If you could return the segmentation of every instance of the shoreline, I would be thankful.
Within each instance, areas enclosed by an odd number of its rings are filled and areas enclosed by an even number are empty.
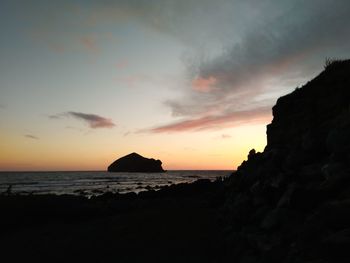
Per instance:
[[[138,262],[150,258],[147,254],[154,250],[161,257],[167,262],[178,262],[185,256],[195,262],[209,262],[218,251],[222,236],[219,224],[218,208],[222,198],[222,181],[211,182],[202,178],[193,183],[185,183],[166,187],[157,191],[144,191],[139,193],[117,194],[108,193],[88,199],[81,196],[64,195],[0,196],[0,205],[2,213],[2,225],[5,230],[0,238],[0,242],[5,251],[21,251],[29,258],[38,247],[46,247],[40,253],[41,259],[48,259],[59,246],[63,260],[70,252],[82,259],[89,259],[99,257],[102,252],[107,259],[124,258],[121,262]],[[135,251],[143,251],[140,255],[131,252]],[[177,248],[183,252],[173,254]],[[48,234],[51,243],[46,244]],[[89,254],[85,254],[86,248],[90,248]],[[74,249],[69,247],[74,240]],[[165,258],[171,255],[174,258]],[[110,254],[105,250],[114,252]],[[201,250],[205,247],[206,251]]]
[[[37,173],[33,172],[25,173],[8,173],[0,174],[0,194],[4,194],[8,193],[20,195],[55,194],[61,195],[62,194],[85,195],[87,196],[98,195],[108,192],[119,193],[137,192],[148,190],[158,190],[167,185],[176,184],[187,182],[193,182],[199,179],[209,179],[213,181],[218,177],[228,177],[233,171],[211,171],[203,170],[201,171],[170,171],[166,173],[153,173],[149,174],[143,173],[119,173],[97,172],[49,172]]]
[[[136,172],[109,172],[106,170],[37,170],[30,171],[26,170],[20,171],[13,170],[7,171],[3,170],[5,171],[0,171],[0,175],[2,173],[65,173],[84,172],[105,172],[114,174],[123,173],[138,173]],[[223,172],[227,171],[228,172],[233,172],[237,170],[215,169],[169,169],[171,170],[167,169],[169,170],[165,170],[165,172],[171,172],[175,171],[176,172],[189,171],[187,172],[206,171],[210,171],[214,172],[217,171]],[[159,173],[161,174],[164,173],[164,172]]]

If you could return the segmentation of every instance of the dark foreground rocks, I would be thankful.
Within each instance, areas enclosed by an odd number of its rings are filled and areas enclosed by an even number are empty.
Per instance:
[[[109,166],[107,170],[110,172],[131,172],[152,173],[156,173],[165,172],[162,167],[162,163],[160,160],[156,160],[152,158],[146,158],[136,153],[132,153],[130,154],[120,158],[115,161]]]
[[[226,232],[228,257],[240,259],[236,262],[264,262],[268,263],[279,262],[349,262],[350,256],[350,101],[350,61],[335,61],[326,67],[325,71],[301,88],[279,99],[273,109],[273,121],[267,128],[267,145],[263,153],[250,152],[248,158],[226,182],[227,196],[223,210],[223,219],[226,223]]]
[[[38,262],[67,261],[75,260],[93,262],[214,262],[218,256],[217,252],[221,249],[223,240],[217,218],[217,208],[222,202],[222,185],[220,181],[212,183],[208,180],[200,180],[194,183],[168,186],[158,191],[149,191],[136,194],[115,194],[109,193],[88,199],[83,197],[69,195],[63,196],[46,195],[38,196],[0,196],[1,222],[0,248],[2,257],[11,259],[11,262],[34,260]]]

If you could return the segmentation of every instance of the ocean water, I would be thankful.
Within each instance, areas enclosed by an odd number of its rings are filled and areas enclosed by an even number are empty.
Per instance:
[[[109,173],[104,171],[62,172],[0,172],[0,193],[5,193],[11,185],[11,193],[24,195],[31,194],[67,194],[84,195],[89,196],[102,194],[106,192],[121,193],[134,192],[138,192],[150,189],[156,190],[163,186],[168,185],[194,181],[198,179],[207,179],[214,180],[218,177],[226,177],[233,171],[208,171],[204,170],[194,171],[180,171],[168,171],[164,173]]]

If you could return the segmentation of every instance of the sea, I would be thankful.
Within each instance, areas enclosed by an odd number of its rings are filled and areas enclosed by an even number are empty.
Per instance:
[[[118,193],[138,192],[148,190],[158,190],[163,186],[182,183],[189,183],[201,179],[208,179],[212,181],[219,177],[223,178],[230,175],[233,171],[223,170],[191,170],[183,171],[176,170],[163,173],[111,173],[104,171],[80,171],[58,172],[0,172],[0,194],[17,194],[21,195],[42,194],[55,194],[60,195],[64,194],[83,195],[88,197],[100,195],[107,192]]]

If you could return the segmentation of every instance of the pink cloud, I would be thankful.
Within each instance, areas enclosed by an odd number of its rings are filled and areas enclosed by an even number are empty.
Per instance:
[[[68,111],[70,112],[67,112],[49,116],[50,119],[60,119],[63,117],[73,117],[77,119],[81,120],[87,123],[90,127],[94,129],[99,128],[112,128],[116,126],[115,123],[113,123],[112,119],[106,118],[96,114],[90,114],[78,112]]]
[[[120,69],[125,69],[128,65],[129,64],[127,60],[124,59],[122,60],[117,63],[116,63],[115,67],[116,65],[117,69],[122,70]]]
[[[91,128],[113,128],[115,125],[112,121],[111,119],[108,119],[95,114],[89,114],[78,112],[68,112],[69,115],[82,120],[88,123]]]
[[[211,89],[215,88],[213,86],[217,83],[217,79],[214,77],[211,76],[207,78],[199,77],[198,77],[192,81],[192,86],[194,90],[201,92],[209,92],[213,90]]]
[[[96,52],[98,51],[98,48],[96,42],[96,38],[93,36],[83,36],[85,37],[80,37],[80,39],[79,40],[82,45],[87,49],[91,51]]]
[[[149,131],[153,133],[175,132],[192,131],[198,131],[206,129],[213,129],[227,127],[234,127],[239,125],[253,123],[251,124],[264,123],[268,123],[272,119],[271,112],[271,107],[261,107],[255,109],[238,111],[226,114],[220,115],[206,116],[195,119],[184,120],[179,122],[169,124],[150,129]]]

